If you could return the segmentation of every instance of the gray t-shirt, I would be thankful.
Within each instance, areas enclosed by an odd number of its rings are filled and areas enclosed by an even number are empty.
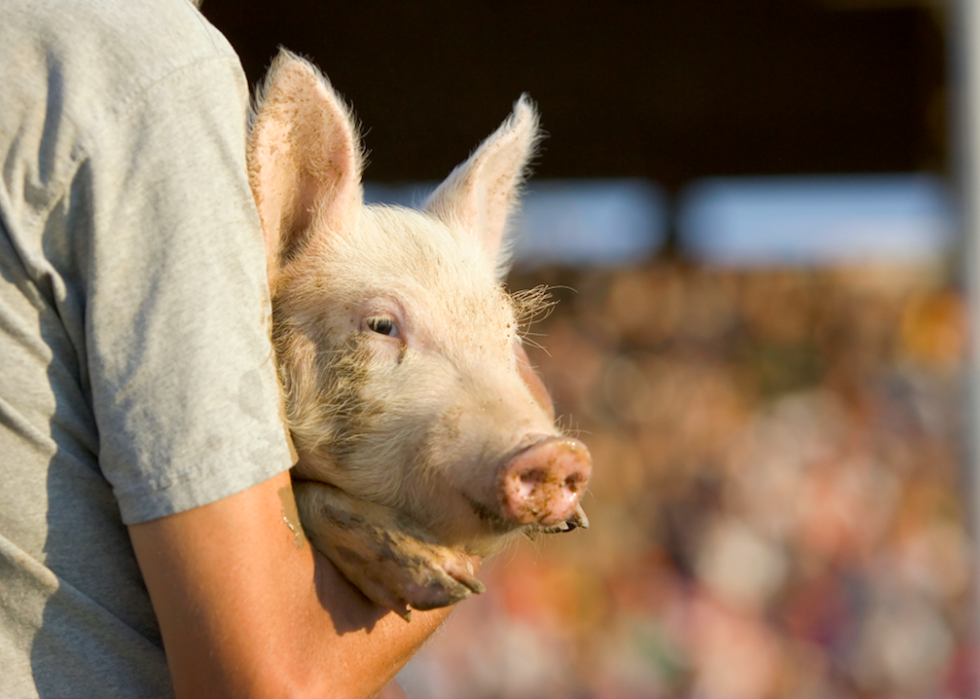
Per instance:
[[[235,51],[187,0],[0,0],[0,465],[0,697],[163,697],[173,695],[158,628],[125,527],[205,504],[240,491],[287,469],[292,464],[278,413],[279,396],[268,332],[269,308],[261,236],[244,166],[247,88]]]

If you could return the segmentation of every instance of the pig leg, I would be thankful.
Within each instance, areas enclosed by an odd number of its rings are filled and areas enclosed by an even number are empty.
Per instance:
[[[315,548],[328,558],[366,596],[380,606],[390,609],[409,621],[411,608],[426,610],[451,605],[475,593],[484,592],[484,586],[476,579],[472,567],[458,552],[427,540],[423,533],[390,508],[354,498],[343,491],[325,483],[312,481],[294,481],[294,488],[298,509],[306,532]]]

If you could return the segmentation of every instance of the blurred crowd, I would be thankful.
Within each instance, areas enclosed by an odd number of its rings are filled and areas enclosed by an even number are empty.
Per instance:
[[[462,603],[449,622],[398,677],[410,699],[589,699],[683,697],[706,699],[967,697],[973,689],[969,596],[972,552],[964,508],[962,363],[965,346],[963,301],[941,269],[895,268],[732,270],[659,262],[631,269],[589,271],[541,270],[511,278],[514,290],[546,282],[558,304],[528,329],[529,352],[553,394],[563,426],[590,446],[596,469],[584,504],[592,527],[517,545],[484,567],[485,595]]]

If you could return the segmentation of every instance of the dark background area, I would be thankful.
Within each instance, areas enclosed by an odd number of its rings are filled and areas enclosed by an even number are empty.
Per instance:
[[[927,3],[878,0],[659,0],[644,2],[562,2],[558,0],[477,2],[349,3],[295,0],[260,9],[230,0],[205,0],[203,11],[238,50],[251,83],[258,81],[280,44],[315,61],[353,105],[363,125],[371,162],[366,178],[376,181],[440,179],[507,115],[511,103],[526,90],[539,105],[548,137],[536,170],[537,178],[640,176],[650,178],[674,192],[692,179],[707,175],[942,171],[945,166],[944,54],[941,18]]]

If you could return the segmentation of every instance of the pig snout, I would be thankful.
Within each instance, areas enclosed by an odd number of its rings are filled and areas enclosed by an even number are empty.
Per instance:
[[[502,518],[520,524],[538,524],[548,528],[566,522],[579,527],[585,518],[578,502],[587,485],[591,472],[591,457],[585,445],[575,439],[564,437],[546,437],[519,452],[504,465],[498,477],[498,494]]]

